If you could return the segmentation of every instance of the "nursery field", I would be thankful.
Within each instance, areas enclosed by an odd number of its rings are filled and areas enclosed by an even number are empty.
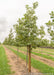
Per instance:
[[[44,73],[46,73],[46,75],[50,75],[54,74],[54,50],[52,49],[38,48],[37,49],[33,49],[32,52],[31,64],[34,69],[36,69],[37,72],[35,73],[41,73],[45,75]],[[13,46],[5,46],[19,57],[18,58],[20,57],[22,59],[25,61],[26,61],[26,57],[27,51],[26,47],[18,47],[18,51],[17,52],[17,47]],[[19,60],[19,62],[20,62],[20,61]],[[25,67],[26,69],[26,66]]]
[[[53,1],[49,1],[49,0],[44,2],[43,0],[39,1],[34,0],[30,1],[31,0],[26,0],[22,1],[24,0],[18,1],[20,0],[15,0],[13,1],[10,0],[6,1],[1,1],[0,3],[1,3],[0,5],[1,9],[0,16],[1,16],[0,19],[0,36],[1,34],[0,39],[0,75],[54,75],[54,10],[50,10],[53,9],[54,2]],[[4,11],[5,14],[1,13],[2,12]],[[48,13],[48,17],[47,15]],[[50,11],[52,12],[49,12]]]
[[[26,60],[27,52],[27,48],[25,47],[18,47],[18,48],[15,46],[11,46],[3,45],[5,46],[0,46],[0,75],[23,75],[21,74],[26,75],[27,71]],[[50,49],[40,48],[35,48],[37,49],[32,49],[31,56],[31,64],[32,68],[31,69],[32,75],[39,75],[37,74],[44,75],[54,75],[54,49]]]

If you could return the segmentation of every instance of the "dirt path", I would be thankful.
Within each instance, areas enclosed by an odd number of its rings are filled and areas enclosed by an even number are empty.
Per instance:
[[[14,71],[15,71],[15,73],[11,75],[24,75],[26,72],[26,65],[25,61],[20,58],[19,57],[17,61],[17,55],[15,55],[12,51],[8,49],[4,46],[3,46],[5,50],[9,61],[10,61],[9,64],[10,66],[11,64],[11,70]],[[39,72],[36,68],[35,70],[32,66],[32,70],[31,68],[32,72],[36,73],[40,73]]]

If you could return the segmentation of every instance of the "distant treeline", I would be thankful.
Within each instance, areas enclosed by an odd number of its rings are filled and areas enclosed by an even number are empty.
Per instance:
[[[47,48],[54,49],[54,47],[39,47],[42,48]]]

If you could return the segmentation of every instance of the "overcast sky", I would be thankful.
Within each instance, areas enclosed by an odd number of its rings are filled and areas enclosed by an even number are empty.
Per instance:
[[[42,25],[46,25],[45,24],[50,18],[49,13],[52,11],[54,11],[54,0],[0,0],[0,41],[2,42],[5,38],[6,37],[8,36],[10,28],[14,25],[12,24],[15,24],[20,16],[21,18],[25,12],[25,5],[27,4],[31,6],[33,2],[38,1],[39,4],[37,9],[36,10],[36,14],[38,18],[37,24],[38,26]],[[46,34],[46,36],[47,36],[47,35]]]

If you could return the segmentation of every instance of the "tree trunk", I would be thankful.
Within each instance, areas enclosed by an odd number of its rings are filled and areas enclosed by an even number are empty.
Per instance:
[[[28,44],[27,46],[27,50],[26,61],[26,69],[28,73]]]
[[[28,52],[29,56],[29,65],[28,72],[31,72],[31,45],[29,45],[28,48],[29,52],[28,50],[29,54]]]

